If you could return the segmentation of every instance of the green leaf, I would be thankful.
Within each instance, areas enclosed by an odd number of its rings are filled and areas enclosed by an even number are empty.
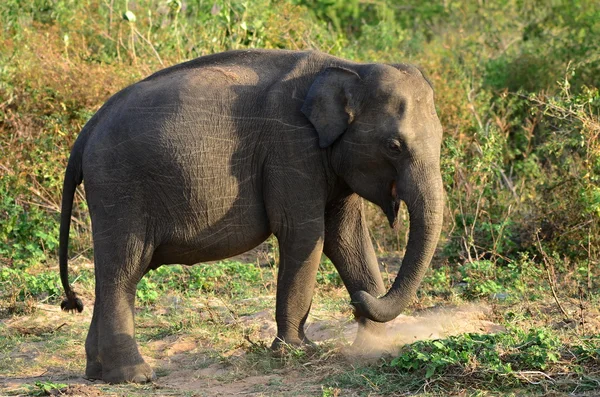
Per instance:
[[[431,378],[435,372],[436,368],[435,366],[430,366],[429,368],[428,366],[425,376],[427,378]]]

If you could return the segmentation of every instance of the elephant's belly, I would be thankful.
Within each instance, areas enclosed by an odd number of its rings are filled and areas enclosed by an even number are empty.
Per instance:
[[[242,214],[231,216],[225,216],[215,223],[208,226],[201,221],[197,223],[198,227],[194,227],[189,224],[185,225],[175,225],[170,236],[157,247],[153,256],[152,263],[156,265],[167,264],[193,264],[201,262],[223,259],[243,253],[255,247],[267,239],[271,233],[266,215],[263,209],[257,208],[253,211],[245,210]]]
[[[201,240],[199,245],[179,244],[167,244],[159,246],[155,251],[152,260],[152,265],[171,264],[184,264],[188,265],[210,261],[224,259],[246,252],[257,246],[268,238],[271,233],[265,233],[261,235],[251,236],[252,238],[245,237],[243,240],[232,241],[231,235],[219,236],[215,239],[210,239],[205,246]]]

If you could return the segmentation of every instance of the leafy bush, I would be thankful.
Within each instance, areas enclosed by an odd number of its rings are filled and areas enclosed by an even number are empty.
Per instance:
[[[15,178],[6,177],[0,181],[0,207],[2,211],[0,218],[2,226],[0,230],[0,260],[4,259],[18,268],[23,268],[47,259],[47,254],[55,251],[58,246],[58,222],[56,216],[51,217],[43,210],[34,204],[19,203],[11,193],[15,191],[10,187],[15,185]]]
[[[494,334],[482,334],[470,333],[441,339],[420,341],[404,346],[392,357],[382,358],[379,362],[368,367],[353,367],[352,371],[334,376],[327,381],[326,385],[353,387],[362,386],[367,390],[377,390],[378,394],[387,395],[420,393],[424,389],[433,395],[445,395],[464,394],[465,389],[473,394],[512,395],[512,390],[522,395],[524,386],[533,394],[538,390],[543,393],[549,390],[569,392],[576,388],[581,392],[597,390],[597,379],[592,374],[597,371],[598,343],[599,334],[570,343],[563,342],[555,332],[545,328],[532,328],[525,330],[511,328],[505,332]]]
[[[58,273],[42,273],[34,275],[27,273],[23,271],[9,268],[2,268],[0,271],[0,282],[3,292],[1,296],[9,302],[14,301],[25,301],[29,298],[42,299],[50,299],[55,300],[62,295],[62,287],[60,283],[60,279]]]
[[[600,246],[600,95],[597,88],[591,89],[583,86],[581,94],[571,95],[569,88],[569,80],[565,80],[561,95],[553,97],[531,96],[530,101],[547,115],[538,134],[545,138],[537,147],[535,153],[537,158],[544,160],[540,169],[541,176],[536,185],[536,195],[525,201],[531,236],[538,233],[550,250],[568,258],[582,260],[592,260],[591,247]],[[533,246],[532,237],[528,243]]]
[[[545,329],[531,329],[527,331],[513,329],[507,332],[493,335],[485,334],[465,334],[445,339],[421,341],[403,347],[398,356],[384,363],[382,367],[387,371],[395,371],[421,374],[424,380],[442,376],[456,378],[469,376],[470,380],[489,381],[505,386],[517,386],[524,380],[519,376],[522,371],[543,371],[555,366],[566,352],[556,335]]]

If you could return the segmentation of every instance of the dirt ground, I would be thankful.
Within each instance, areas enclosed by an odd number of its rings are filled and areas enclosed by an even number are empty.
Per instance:
[[[324,395],[322,384],[323,372],[318,365],[311,370],[310,362],[304,365],[307,370],[299,371],[284,365],[280,368],[263,370],[259,362],[254,364],[243,356],[248,354],[241,340],[238,347],[219,354],[221,359],[216,359],[207,346],[189,334],[180,334],[140,343],[144,345],[144,356],[152,356],[146,360],[157,370],[158,378],[153,384],[142,386],[112,386],[86,380],[75,371],[81,371],[81,364],[84,360],[83,340],[75,340],[82,335],[73,335],[73,354],[57,351],[48,353],[43,341],[22,343],[10,351],[0,352],[4,357],[3,363],[19,360],[31,363],[31,370],[26,365],[17,376],[0,377],[0,395],[20,395],[27,392],[24,386],[50,382],[68,384],[67,388],[50,391],[54,395],[89,396],[112,395],[149,395],[226,396],[245,395],[250,396],[271,395],[319,396]],[[388,324],[386,337],[375,339],[366,351],[357,351],[348,345],[356,333],[356,323],[318,313],[310,317],[307,326],[307,336],[318,344],[337,346],[349,364],[364,359],[371,360],[383,354],[395,351],[400,345],[423,339],[439,338],[466,332],[490,333],[501,331],[502,327],[488,321],[488,309],[482,306],[467,305],[453,308],[440,307],[420,312],[413,316],[402,315]],[[49,335],[63,327],[68,328],[76,324],[90,324],[92,310],[87,310],[79,316],[65,316],[57,307],[41,304],[33,316],[23,316],[1,320],[5,331],[26,335]],[[275,325],[272,310],[264,310],[251,315],[239,317],[238,321],[252,326],[256,331],[253,336],[256,342],[270,343],[275,335]],[[78,366],[68,365],[72,360],[80,362]],[[244,363],[243,368],[237,367],[240,362]]]

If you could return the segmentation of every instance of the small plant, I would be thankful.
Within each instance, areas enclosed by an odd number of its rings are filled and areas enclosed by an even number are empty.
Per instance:
[[[338,388],[330,387],[326,387],[322,386],[322,393],[321,397],[336,397],[340,396],[341,390]]]
[[[43,396],[52,395],[63,394],[59,391],[65,388],[69,385],[62,383],[56,383],[49,381],[37,381],[34,386],[30,386],[30,394],[36,396]]]
[[[462,278],[460,286],[463,286],[463,293],[467,298],[471,299],[483,297],[489,297],[496,293],[503,291],[506,287],[502,285],[500,278],[498,276],[498,268],[490,261],[484,260],[466,263],[459,268]]]
[[[143,305],[151,304],[155,302],[159,296],[159,288],[157,284],[151,281],[147,277],[143,277],[140,281],[137,286],[136,293],[136,297],[139,303]]]

